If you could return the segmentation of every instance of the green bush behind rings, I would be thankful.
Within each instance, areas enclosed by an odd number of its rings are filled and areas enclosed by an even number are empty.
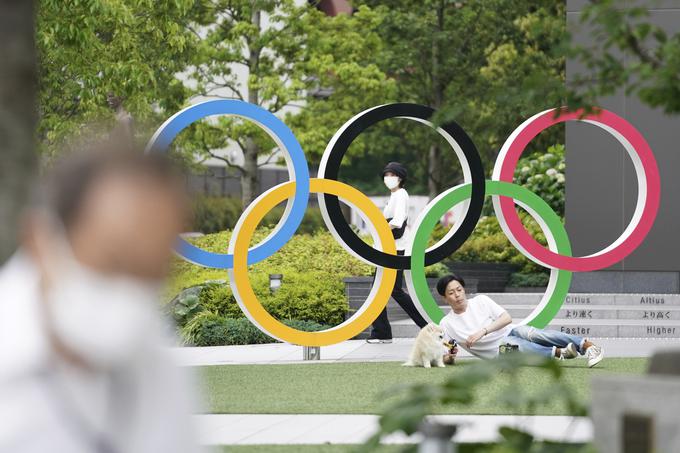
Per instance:
[[[234,197],[216,197],[200,195],[193,199],[193,231],[209,234],[229,230],[234,227],[243,210],[241,200]],[[321,228],[325,228],[321,214],[317,207],[308,207],[304,217],[297,231],[299,233],[312,233]],[[261,223],[264,226],[275,226],[282,217],[284,210],[284,206],[277,206],[265,215]]]
[[[270,295],[267,275],[265,280],[262,274],[254,275],[251,280],[255,292],[265,308],[271,315],[280,320],[306,320],[329,325],[336,325],[343,321],[348,308],[344,295],[344,287],[342,282],[330,275],[315,270],[308,273],[289,272],[283,276],[285,282],[278,291]],[[245,318],[234,297],[231,289],[227,284],[209,283],[201,291],[199,297],[201,310],[213,313],[226,318]]]
[[[234,319],[226,318],[210,312],[202,312],[191,319],[181,330],[184,343],[190,346],[209,346],[255,344],[270,343],[277,341],[262,332],[245,318]],[[283,321],[286,325],[303,331],[315,331],[322,330],[328,327],[314,322],[293,320],[295,321]]]
[[[318,230],[312,234],[297,234],[280,250],[268,259],[249,267],[249,280],[257,297],[268,312],[282,322],[312,322],[320,325],[333,326],[343,322],[348,311],[343,279],[348,277],[373,275],[374,268],[350,256],[326,230]],[[172,305],[168,308],[180,328],[185,341],[191,344],[214,343],[215,339],[199,339],[196,332],[202,332],[212,337],[218,331],[223,337],[225,325],[222,321],[210,328],[187,327],[197,315],[201,315],[203,325],[221,319],[245,319],[227,282],[227,274],[224,270],[204,268],[177,258],[173,268],[172,280],[165,299],[175,299]],[[226,252],[231,232],[227,231],[190,240],[204,250]],[[427,268],[427,276],[438,277],[448,273],[448,267],[439,263]],[[282,286],[273,294],[269,288],[269,274],[283,274]],[[270,233],[271,226],[257,229],[251,244],[258,243]],[[244,341],[259,341],[257,336],[250,335],[249,330],[237,329],[230,324],[230,332],[238,331],[243,333]]]

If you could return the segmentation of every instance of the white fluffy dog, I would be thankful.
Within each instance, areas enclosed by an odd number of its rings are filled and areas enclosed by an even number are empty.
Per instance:
[[[433,365],[439,367],[445,367],[443,360],[443,356],[447,351],[443,343],[444,339],[444,333],[442,328],[435,324],[431,323],[421,329],[417,336],[409,360],[402,365],[405,366],[421,366],[429,369]]]

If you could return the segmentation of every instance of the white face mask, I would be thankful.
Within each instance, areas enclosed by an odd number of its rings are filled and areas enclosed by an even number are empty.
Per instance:
[[[384,176],[384,183],[387,187],[387,188],[391,190],[399,186],[400,178],[396,176]]]
[[[68,245],[64,244],[67,249],[64,253],[64,262],[56,280],[50,287],[46,295],[53,332],[65,347],[89,365],[98,368],[110,368],[129,361],[137,355],[151,325],[155,321],[154,305],[157,301],[158,285],[129,277],[110,276],[94,271],[79,263],[71,253]]]

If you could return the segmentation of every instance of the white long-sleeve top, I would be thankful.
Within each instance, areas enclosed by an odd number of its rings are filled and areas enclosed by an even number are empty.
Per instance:
[[[409,196],[407,192],[404,188],[400,188],[392,193],[391,194],[387,204],[383,210],[383,214],[387,219],[391,218],[389,224],[391,228],[400,228],[408,217],[409,209]],[[397,250],[405,250],[410,239],[409,238],[410,228],[409,230],[408,224],[402,237],[396,240],[396,244]]]
[[[164,347],[164,335],[159,324],[149,325],[147,342],[139,347],[137,357],[128,364],[106,372],[79,368],[56,359],[43,323],[37,270],[26,256],[19,251],[0,271],[0,417],[0,453],[36,453],[53,452],[88,453],[103,451],[94,447],[93,439],[101,437],[110,441],[117,453],[192,453],[203,450],[194,446],[191,413],[193,409],[191,380],[173,362],[169,349]]]

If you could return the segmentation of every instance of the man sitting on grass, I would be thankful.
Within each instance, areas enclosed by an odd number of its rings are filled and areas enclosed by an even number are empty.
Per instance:
[[[513,327],[511,315],[486,295],[479,295],[468,300],[466,296],[464,279],[452,274],[441,278],[437,284],[437,291],[451,308],[451,312],[440,321],[440,325],[449,339],[453,339],[467,351],[481,358],[495,358],[499,352],[499,346],[507,344],[517,346],[519,351],[537,354],[562,360],[575,358],[580,354],[586,356],[589,368],[596,365],[603,360],[603,349],[584,338],[557,331],[539,329],[524,325]]]

